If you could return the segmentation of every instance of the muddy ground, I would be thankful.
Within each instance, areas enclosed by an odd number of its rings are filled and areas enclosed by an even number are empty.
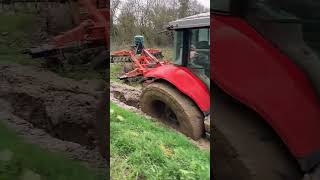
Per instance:
[[[112,81],[110,83],[110,99],[111,101],[116,103],[117,104],[121,107],[137,113],[146,117],[151,118],[151,117],[147,115],[140,110],[139,100],[142,89],[141,87],[136,87],[130,86],[125,84]],[[203,149],[210,150],[210,142],[207,138],[202,138],[201,140],[195,141],[191,139],[189,139],[189,140],[200,148]]]
[[[101,95],[105,85],[103,81],[97,80],[87,80],[77,81],[72,79],[64,78],[59,75],[52,72],[42,63],[43,59],[40,59],[42,67],[38,66],[36,67],[13,64],[8,65],[0,64],[0,120],[23,138],[32,143],[37,144],[50,151],[59,152],[65,154],[68,158],[81,161],[86,166],[92,168],[106,169],[107,163],[105,159],[100,155],[98,148],[98,134],[95,128],[95,122],[97,118],[97,112],[98,102],[102,99]],[[67,23],[63,13],[56,12],[67,12],[64,4],[56,3],[49,3],[50,7],[40,2],[38,12],[31,8],[30,13],[35,15],[35,21],[29,25],[35,27],[32,33],[25,39],[28,47],[18,46],[19,50],[38,46],[46,42],[49,38],[57,33],[56,31],[62,32],[71,27],[61,27]],[[27,13],[24,6],[14,12],[11,10],[2,10],[4,14]],[[50,14],[58,14],[60,17],[49,17]],[[48,23],[48,18],[52,20]],[[34,61],[39,61],[39,59],[34,59]]]
[[[78,81],[61,77],[42,68],[17,65],[0,65],[0,120],[4,122],[20,135],[29,141],[38,144],[47,149],[54,151],[64,152],[69,158],[80,160],[92,167],[98,167],[103,168],[107,163],[101,156],[97,149],[97,135],[95,129],[95,124],[98,102],[104,87],[103,81],[94,80]]]

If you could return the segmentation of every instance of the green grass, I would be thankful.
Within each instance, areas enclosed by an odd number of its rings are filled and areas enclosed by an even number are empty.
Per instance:
[[[67,159],[61,154],[48,152],[44,150],[38,146],[33,144],[29,144],[25,142],[13,132],[6,127],[0,122],[0,152],[4,150],[9,149],[13,154],[11,161],[0,161],[0,180],[10,180],[19,179],[23,171],[27,169],[31,170],[41,176],[43,180],[67,180],[71,179],[78,180],[101,180],[106,178],[101,172],[97,170],[89,169],[83,166],[78,162]]]
[[[205,150],[201,150],[193,144],[183,135],[165,127],[161,124],[152,120],[121,108],[111,102],[111,122],[110,126],[111,142],[111,168],[110,170],[112,179],[135,179],[139,178],[146,179],[199,179],[204,180],[210,178],[209,167],[210,169],[210,157],[209,152]]]
[[[122,63],[115,63],[117,64],[112,63],[111,65],[110,63],[110,81],[121,83],[124,83],[124,81],[119,79],[119,77],[123,72],[123,68],[124,64]],[[126,83],[125,81],[125,84],[131,86],[136,87],[140,87],[143,85],[139,82],[135,81],[129,82],[131,81],[127,81]]]
[[[118,77],[120,73],[121,73],[123,68],[123,64],[121,63],[117,64],[111,63],[110,66],[110,80],[112,81],[121,82],[121,81]]]

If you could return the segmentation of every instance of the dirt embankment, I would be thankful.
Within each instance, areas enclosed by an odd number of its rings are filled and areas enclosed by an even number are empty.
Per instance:
[[[95,124],[97,108],[99,99],[104,87],[103,82],[97,81],[75,81],[70,79],[64,78],[40,68],[22,66],[18,65],[0,65],[0,119],[6,123],[21,135],[30,141],[39,144],[43,147],[52,150],[62,151],[72,158],[84,161],[95,166],[105,166],[106,163],[100,155],[97,149],[97,134],[95,130]]]
[[[131,111],[136,112],[140,114],[149,118],[151,118],[140,110],[139,100],[142,92],[142,88],[140,87],[134,87],[124,84],[112,81],[110,83],[110,100],[114,102],[122,107]],[[210,149],[210,143],[207,139],[203,138],[201,140],[195,141],[191,139],[189,140],[193,143],[202,149]]]
[[[142,89],[139,87],[134,87],[120,83],[119,83],[112,81],[110,83],[110,99],[116,103],[121,104],[121,106],[127,109],[133,110],[136,111],[140,108],[139,101],[140,94],[142,93]]]

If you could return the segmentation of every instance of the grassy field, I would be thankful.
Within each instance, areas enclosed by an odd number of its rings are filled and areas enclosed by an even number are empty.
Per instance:
[[[69,179],[80,180],[101,180],[106,179],[102,174],[102,173],[95,170],[89,169],[85,167],[80,165],[80,163],[66,159],[63,155],[55,153],[50,153],[42,149],[36,145],[26,143],[22,139],[18,137],[10,130],[0,123],[0,180],[13,180],[20,179],[24,172],[31,171],[41,176],[41,180],[65,180]],[[32,178],[29,180],[36,180],[36,178]]]
[[[112,81],[121,82],[121,81],[118,77],[121,72],[122,72],[123,64],[119,63],[120,64],[112,64],[114,63],[110,64],[110,80]]]
[[[115,179],[198,179],[205,180],[210,178],[209,167],[210,169],[210,160],[209,151],[201,150],[193,144],[183,135],[165,127],[161,124],[152,120],[121,108],[112,103],[111,106],[111,127],[110,131],[111,137],[111,177]]]

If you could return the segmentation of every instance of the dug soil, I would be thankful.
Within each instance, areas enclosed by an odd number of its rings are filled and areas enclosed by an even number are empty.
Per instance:
[[[0,120],[16,131],[21,136],[30,142],[38,144],[44,148],[54,151],[59,151],[64,152],[70,158],[83,161],[86,164],[92,167],[98,167],[103,168],[107,163],[101,156],[98,150],[97,133],[95,129],[95,123],[98,103],[104,88],[104,82],[96,80],[89,80],[77,81],[59,76],[42,68],[17,65],[0,65]]]

